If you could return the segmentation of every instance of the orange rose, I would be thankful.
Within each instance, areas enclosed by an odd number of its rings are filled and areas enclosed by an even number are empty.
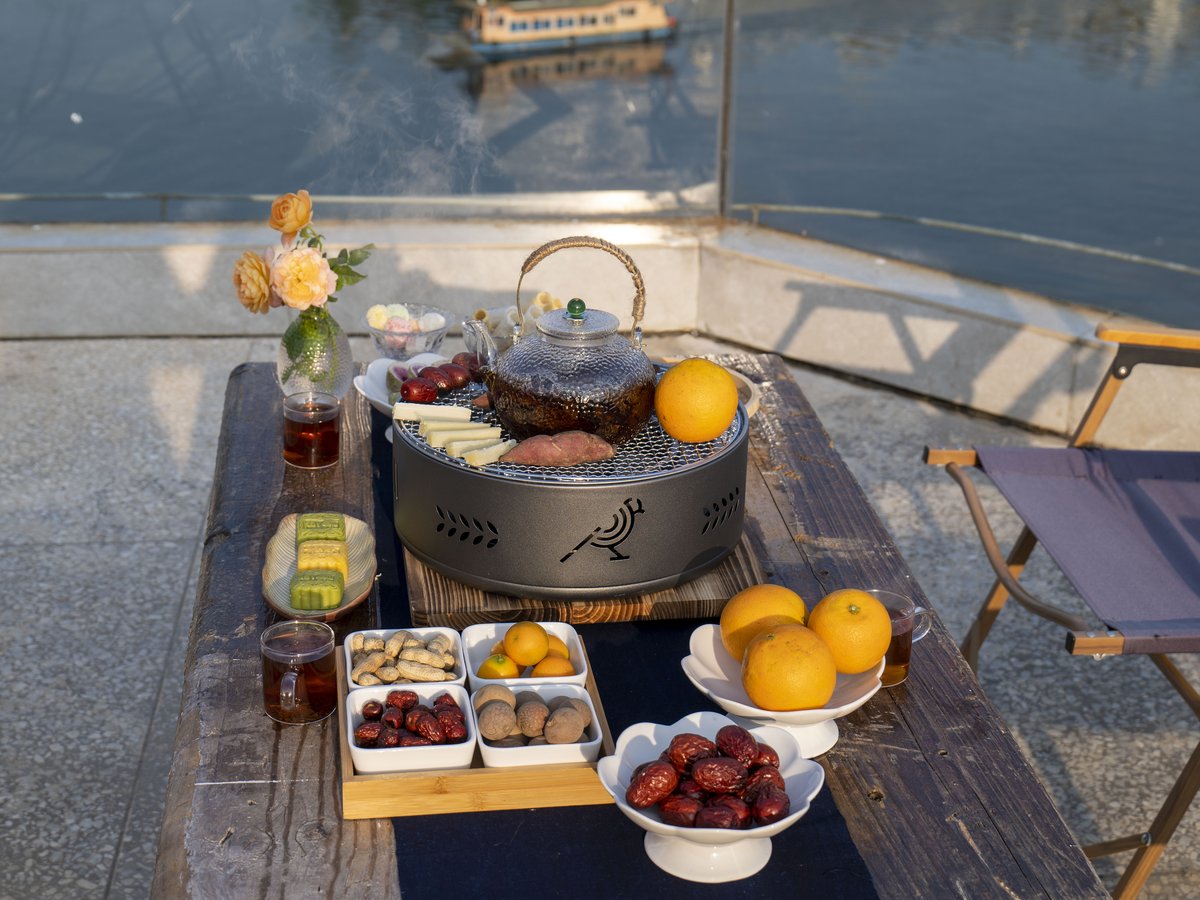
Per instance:
[[[282,233],[282,244],[287,245],[295,239],[297,233],[310,223],[312,218],[312,206],[309,194],[305,189],[295,193],[289,193],[279,196],[273,201],[269,220],[270,227]]]
[[[276,255],[271,268],[271,286],[286,305],[294,309],[303,310],[313,306],[322,306],[330,294],[336,290],[337,277],[322,254],[314,248],[301,247]]]
[[[266,260],[260,255],[247,250],[235,264],[232,278],[239,300],[246,309],[253,313],[267,313],[271,305],[270,271]]]

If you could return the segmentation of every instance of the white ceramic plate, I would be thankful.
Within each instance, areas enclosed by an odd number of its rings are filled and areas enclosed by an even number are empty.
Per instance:
[[[587,668],[578,634],[571,625],[559,622],[540,622],[544,628],[561,639],[567,646],[571,662],[576,674],[572,676],[556,676],[536,679],[528,678],[493,679],[481,678],[474,674],[491,653],[491,649],[513,623],[484,623],[469,626],[462,631],[463,644],[468,670],[468,677],[472,692],[486,684],[495,683],[505,685],[518,692],[526,686],[550,682],[584,685],[587,677]]]
[[[384,357],[379,357],[370,363],[364,373],[356,376],[353,380],[354,388],[376,409],[389,417],[392,412],[392,404],[388,402],[389,393],[387,387],[386,374],[389,365],[400,361]],[[430,365],[435,365],[447,361],[447,357],[431,353],[423,353],[403,362],[407,367]]]
[[[750,722],[784,727],[800,744],[803,755],[810,757],[827,751],[837,739],[837,729],[832,720],[842,717],[858,709],[880,689],[883,660],[873,669],[857,675],[838,675],[834,694],[825,706],[817,709],[782,712],[764,710],[752,704],[742,685],[740,666],[722,645],[718,624],[704,624],[695,629],[689,643],[690,654],[681,663],[684,673],[698,690],[743,723]],[[827,746],[822,745],[832,736]]]
[[[365,630],[347,635],[343,643],[343,649],[347,690],[360,690],[368,687],[356,683],[349,677],[353,669],[352,654],[350,649],[351,639],[355,634],[361,634],[365,637],[379,637],[387,640],[398,631],[403,630],[421,639],[430,639],[439,633],[445,635],[453,641],[449,652],[456,658],[453,669],[454,679],[437,683],[444,684],[457,684],[465,687],[466,679],[466,671],[460,634],[455,630],[445,627],[427,627],[403,629],[379,629]],[[385,685],[393,688],[407,687],[408,683]]]
[[[289,514],[282,519],[276,532],[268,543],[262,577],[264,595],[269,605],[282,616],[294,619],[314,619],[330,621],[339,617],[365,599],[370,593],[376,570],[375,543],[373,534],[364,521],[345,515],[348,573],[342,603],[333,610],[303,610],[293,607],[290,602],[290,581],[296,569],[295,533],[297,514]]]
[[[749,877],[764,868],[771,855],[770,838],[796,823],[804,815],[825,781],[822,766],[802,757],[783,731],[766,725],[749,729],[758,741],[768,744],[777,751],[791,807],[790,815],[774,823],[745,830],[682,827],[664,824],[655,809],[636,810],[624,800],[634,768],[659,756],[676,734],[691,732],[713,739],[720,728],[736,722],[720,714],[706,711],[691,714],[671,725],[641,723],[628,727],[617,739],[614,754],[598,761],[597,769],[601,782],[626,817],[647,831],[644,848],[652,861],[669,874],[695,882],[718,883]]]

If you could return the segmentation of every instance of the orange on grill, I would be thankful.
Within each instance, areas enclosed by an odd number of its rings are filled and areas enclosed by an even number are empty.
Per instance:
[[[732,376],[721,366],[702,358],[688,358],[669,368],[659,380],[654,397],[654,409],[659,422],[665,432],[679,441],[693,443],[710,441],[721,435],[730,425],[735,415],[738,402],[737,386]]]

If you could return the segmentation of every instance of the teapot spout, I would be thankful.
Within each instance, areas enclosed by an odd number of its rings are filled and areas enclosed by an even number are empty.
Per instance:
[[[485,322],[477,319],[469,319],[462,323],[464,340],[469,350],[477,356],[482,366],[489,369],[494,368],[498,354],[498,350],[494,340]]]

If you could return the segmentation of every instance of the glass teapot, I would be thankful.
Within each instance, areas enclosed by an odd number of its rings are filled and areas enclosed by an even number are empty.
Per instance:
[[[646,424],[652,411],[656,377],[654,367],[641,349],[640,322],[644,313],[645,293],[641,275],[630,256],[615,246],[596,237],[576,236],[550,242],[531,253],[523,265],[517,288],[518,323],[512,347],[499,354],[484,323],[476,321],[463,323],[481,347],[482,376],[499,420],[517,439],[572,430],[589,432],[617,445],[630,439]],[[526,336],[520,294],[522,278],[551,253],[569,247],[603,249],[620,259],[632,276],[635,288],[631,336],[627,338],[618,333],[619,318],[609,312],[588,308],[582,299],[572,299],[565,308],[548,312],[536,319],[536,331]]]

